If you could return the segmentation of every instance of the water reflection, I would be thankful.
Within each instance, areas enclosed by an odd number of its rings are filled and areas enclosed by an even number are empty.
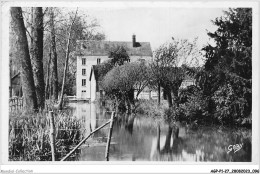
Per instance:
[[[113,161],[191,161],[241,161],[251,161],[251,131],[244,129],[237,130],[233,129],[207,127],[201,128],[195,131],[189,130],[183,127],[179,129],[179,136],[176,135],[176,130],[163,125],[159,126],[154,120],[143,117],[145,116],[124,114],[122,115],[118,115],[118,119],[115,122],[112,137],[112,143],[110,147],[110,160]],[[112,115],[103,108],[98,107],[94,104],[79,103],[70,105],[73,109],[74,116],[85,120],[86,134],[88,134],[94,129],[106,122],[110,117]],[[105,160],[105,151],[106,139],[108,132],[108,126],[103,129],[95,133],[91,139],[87,141],[81,150],[81,155],[79,160],[100,161]],[[241,144],[239,143],[243,143],[242,149],[234,153],[234,151],[227,153],[229,145]]]

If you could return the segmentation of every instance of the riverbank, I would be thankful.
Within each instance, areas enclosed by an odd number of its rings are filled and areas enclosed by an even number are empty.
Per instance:
[[[184,124],[190,127],[195,128],[202,126],[206,126],[210,125],[215,126],[233,128],[244,128],[251,129],[252,127],[252,123],[251,118],[245,118],[244,121],[239,121],[242,123],[238,124],[237,122],[227,124],[223,124],[223,123],[217,120],[216,116],[210,116],[209,114],[201,112],[199,108],[198,109],[194,108],[187,108],[187,106],[182,104],[178,107],[174,106],[173,107],[169,109],[168,104],[166,100],[162,100],[159,106],[157,100],[138,100],[136,103],[136,108],[135,113],[138,114],[142,115],[146,117],[152,118],[156,121],[163,122],[170,122],[174,124],[177,122],[180,123]],[[190,111],[194,109],[194,112]]]

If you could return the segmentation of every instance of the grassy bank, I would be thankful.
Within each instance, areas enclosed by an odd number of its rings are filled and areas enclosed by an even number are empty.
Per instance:
[[[233,127],[245,127],[250,129],[251,128],[251,124],[246,122],[245,121],[249,120],[248,122],[250,122],[250,118],[246,118],[244,122],[238,124],[236,121],[224,122],[223,123],[216,112],[214,115],[211,115],[207,112],[203,110],[203,108],[196,105],[190,104],[190,103],[182,104],[178,107],[174,104],[170,109],[166,100],[162,100],[160,105],[158,105],[157,100],[138,100],[136,103],[137,107],[136,108],[136,113],[144,116],[147,117],[154,119],[154,121],[164,122],[166,123],[175,124],[176,122],[181,123],[190,127],[198,128],[200,126],[214,125],[218,126]]]
[[[51,161],[51,151],[49,134],[50,128],[49,122],[48,115],[47,111],[42,111],[38,113],[29,113],[25,114],[19,113],[10,113],[9,122],[9,161]],[[81,120],[71,116],[72,115],[71,110],[65,110],[61,111],[55,111],[54,114],[55,131],[56,147],[56,158],[58,160],[68,153],[72,147],[76,145],[79,141],[83,139],[83,135],[85,128],[81,126],[84,125]],[[73,160],[77,156],[73,155],[69,160]]]

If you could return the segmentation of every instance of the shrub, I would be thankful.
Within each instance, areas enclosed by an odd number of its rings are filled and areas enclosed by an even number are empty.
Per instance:
[[[181,122],[186,121],[185,118],[183,108],[176,106],[178,105],[173,105],[172,107],[165,109],[164,108],[164,112],[163,117],[165,122],[171,125],[177,124],[175,123],[177,122]]]
[[[203,95],[202,91],[201,91],[195,86],[191,86],[186,89],[181,91],[180,96],[180,97],[182,100],[181,104],[180,105],[181,111],[183,112],[184,118],[185,121],[190,124],[194,122],[199,122],[197,123],[203,124],[208,121],[212,121],[209,112],[209,110],[212,109],[211,105],[208,103],[212,102],[208,98]]]
[[[147,117],[152,118],[158,120],[162,120],[164,112],[164,108],[165,110],[167,107],[167,102],[165,101],[161,101],[161,103],[158,107],[158,103],[157,100],[138,100],[137,104],[136,113],[144,115]]]

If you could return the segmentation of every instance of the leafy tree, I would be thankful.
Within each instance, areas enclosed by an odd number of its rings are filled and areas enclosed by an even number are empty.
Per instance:
[[[117,65],[119,66],[124,64],[124,63],[129,61],[130,59],[128,54],[127,53],[127,52],[123,46],[119,46],[115,48],[110,51],[109,52],[109,56],[107,57],[111,58],[112,65],[113,63],[116,67]]]
[[[175,102],[178,104],[178,91],[181,84],[185,76],[185,74],[181,66],[183,64],[187,64],[192,65],[196,64],[199,57],[200,53],[197,48],[197,38],[192,43],[187,40],[179,40],[172,38],[172,40],[170,43],[166,43],[160,46],[155,52],[155,58],[152,64],[151,63],[151,68],[153,76],[151,83],[154,86],[158,85],[158,88],[163,87],[165,93],[166,93],[169,106],[171,108],[173,104],[172,97],[173,92]]]
[[[109,96],[116,101],[116,107],[119,107],[120,103],[126,106],[128,111],[130,112],[134,109],[135,105],[135,101],[143,89],[148,85],[149,79],[149,75],[150,75],[148,67],[143,63],[139,62],[134,62],[130,63],[125,63],[125,64],[121,66],[117,66],[107,73],[104,77],[102,81],[102,86],[108,96]],[[136,98],[134,98],[134,91],[138,92],[137,93]]]
[[[207,59],[205,65],[205,72],[206,76],[212,78],[207,80],[209,84],[218,84],[216,89],[212,85],[210,88],[213,95],[212,97],[216,104],[216,116],[221,120],[230,120],[227,122],[231,122],[230,119],[239,121],[242,118],[249,116],[251,112],[252,102],[252,8],[238,8],[236,9],[231,9],[225,12],[225,16],[216,19],[213,22],[218,28],[214,33],[209,32],[208,34],[215,42],[217,46],[208,45],[203,49],[206,53],[205,55]]]

